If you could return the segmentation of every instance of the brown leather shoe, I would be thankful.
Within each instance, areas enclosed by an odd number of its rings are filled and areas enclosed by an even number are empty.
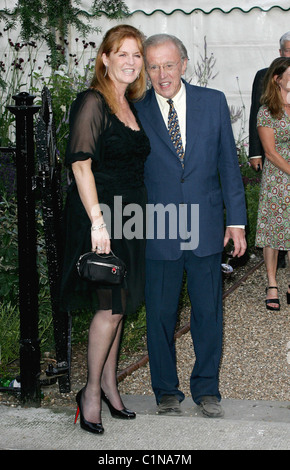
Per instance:
[[[158,414],[181,414],[180,403],[179,401],[175,395],[163,395],[158,406]]]
[[[199,405],[203,413],[206,417],[219,418],[217,417],[222,417],[224,416],[224,412],[218,399],[216,396],[202,396]]]

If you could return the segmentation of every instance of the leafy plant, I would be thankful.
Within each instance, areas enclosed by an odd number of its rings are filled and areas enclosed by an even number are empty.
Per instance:
[[[52,0],[18,0],[14,7],[1,10],[0,15],[0,21],[6,25],[0,33],[1,44],[7,35],[7,46],[4,51],[2,45],[2,59],[0,63],[0,87],[3,91],[0,107],[0,123],[1,129],[0,146],[6,146],[15,140],[13,125],[15,118],[7,109],[7,104],[14,104],[11,100],[12,96],[22,91],[28,91],[39,96],[45,83],[53,92],[53,99],[57,125],[66,121],[69,109],[69,105],[81,85],[86,84],[86,74],[91,65],[81,63],[81,57],[88,56],[88,46],[95,50],[96,46],[93,41],[87,42],[86,37],[90,34],[100,33],[101,28],[97,26],[92,27],[89,20],[93,17],[100,17],[102,12],[112,19],[124,17],[129,12],[123,0],[94,0],[88,13],[80,9],[81,1],[64,0],[56,2]],[[70,45],[67,39],[70,25],[81,35],[74,40],[83,45],[83,50],[70,54]],[[65,80],[58,80],[57,74],[63,72],[62,65],[67,68],[66,74],[69,81],[64,89]],[[17,27],[21,28],[18,41],[13,42],[10,37],[11,31]],[[45,55],[38,53],[46,48],[48,52],[43,60],[39,58]],[[61,139],[66,139],[66,132],[60,131]],[[79,81],[78,87],[75,79],[77,74]],[[67,110],[60,115],[60,108]],[[76,71],[78,64],[80,68]]]
[[[54,71],[48,79],[43,78],[40,74],[34,74],[36,83],[32,90],[37,97],[34,104],[40,104],[40,91],[39,87],[47,86],[51,93],[53,112],[56,128],[57,151],[61,160],[64,158],[69,129],[69,116],[71,103],[79,92],[85,89],[89,86],[90,81],[93,71],[96,45],[92,42],[83,44],[88,44],[91,49],[91,55],[86,64],[81,68],[72,65],[72,64],[60,66],[58,70]],[[82,60],[82,52],[76,57],[72,58],[75,64]]]
[[[4,370],[8,363],[18,356],[19,348],[19,321],[18,298],[19,294],[18,263],[18,244],[17,221],[17,205],[15,199],[11,198],[8,200],[3,194],[0,204],[0,236],[1,240],[0,251],[0,328],[1,364],[1,368]],[[52,344],[53,339],[51,326],[52,324],[50,296],[46,262],[45,247],[42,224],[42,219],[40,213],[37,213],[37,231],[38,235],[37,258],[39,281],[39,333],[42,348],[47,343]]]
[[[57,125],[58,141],[61,147],[61,142],[66,142],[67,131],[68,127],[68,117],[70,105],[77,93],[88,86],[93,67],[93,63],[96,53],[96,44],[92,41],[81,41],[77,38],[74,39],[77,45],[76,52],[70,55],[67,64],[60,65],[57,70],[51,70],[47,57],[41,62],[39,58],[39,52],[41,45],[31,42],[13,42],[8,37],[5,55],[5,63],[0,61],[0,69],[3,80],[3,95],[0,104],[0,123],[1,127],[0,146],[7,146],[15,140],[15,133],[14,128],[15,116],[7,109],[7,105],[14,104],[12,97],[22,91],[29,91],[30,94],[35,96],[34,104],[40,104],[41,98],[41,91],[45,85],[50,89],[52,96],[54,117]]]
[[[19,336],[20,338],[19,329],[20,323],[18,314],[17,307],[9,302],[9,303],[0,305],[0,373],[0,377],[3,377],[5,374],[7,365],[12,361],[16,359],[19,355]]]
[[[260,186],[259,182],[254,184],[245,184],[245,193],[247,209],[247,217],[248,221],[247,228],[247,243],[249,248],[254,248],[255,246],[256,227],[257,223],[257,216],[260,190]]]
[[[62,64],[66,62],[64,51],[66,46],[64,38],[68,36],[69,27],[72,26],[84,37],[91,33],[100,32],[100,28],[91,26],[88,19],[92,16],[100,16],[101,11],[105,12],[109,18],[119,18],[129,12],[123,0],[94,0],[91,5],[89,15],[79,8],[81,4],[81,0],[63,0],[59,1],[51,0],[18,0],[13,9],[4,9],[2,14],[6,21],[6,29],[15,28],[18,23],[20,23],[21,31],[21,38],[25,41],[30,41],[32,37],[35,41],[44,40],[50,52],[50,65],[54,71]],[[82,17],[86,17],[86,22],[83,21]]]
[[[204,38],[204,53],[203,57],[200,53],[201,62],[197,61],[197,62],[194,68],[194,72],[197,78],[197,85],[207,87],[209,81],[214,79],[218,74],[218,72],[214,73],[213,71],[216,64],[216,60],[212,52],[208,57],[206,35]]]
[[[18,278],[17,255],[18,248],[17,235],[17,225],[16,202],[11,200],[9,201],[3,196],[0,205],[0,235],[1,239],[0,250],[0,299],[2,304],[8,304],[17,305],[18,299]]]
[[[144,338],[146,334],[146,313],[145,304],[139,308],[139,309],[135,314],[131,315],[125,317],[124,328],[121,345],[123,351],[129,350],[132,351],[136,350],[140,345],[144,345]]]

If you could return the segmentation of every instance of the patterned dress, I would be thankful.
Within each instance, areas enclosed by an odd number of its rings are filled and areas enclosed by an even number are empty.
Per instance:
[[[265,159],[263,170],[259,202],[256,237],[256,246],[261,247],[269,247],[280,250],[290,250],[290,176],[280,170],[266,158]],[[290,163],[290,118],[285,112],[281,120],[279,120],[272,117],[266,105],[260,107],[257,119],[257,126],[268,127],[272,128],[274,131],[276,151],[286,160]]]

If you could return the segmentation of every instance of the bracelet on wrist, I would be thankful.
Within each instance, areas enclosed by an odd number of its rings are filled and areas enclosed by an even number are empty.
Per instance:
[[[99,224],[101,225],[92,225],[91,227],[91,231],[95,231],[101,229],[101,228],[105,228],[106,226],[106,224],[104,223]]]

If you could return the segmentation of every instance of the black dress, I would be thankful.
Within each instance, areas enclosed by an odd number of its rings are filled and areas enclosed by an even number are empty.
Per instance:
[[[147,196],[143,178],[145,160],[150,151],[150,143],[138,119],[135,107],[130,106],[137,120],[140,130],[136,132],[123,124],[109,109],[102,95],[97,91],[90,89],[79,94],[73,103],[70,114],[70,131],[66,154],[65,164],[70,167],[74,161],[92,159],[92,170],[95,178],[99,201],[111,240],[111,250],[127,264],[127,275],[122,287],[104,287],[82,279],[78,276],[76,265],[79,256],[91,250],[91,222],[81,201],[74,178],[68,189],[64,213],[64,254],[61,284],[61,306],[66,312],[85,308],[94,309],[112,309],[113,313],[134,313],[144,299],[145,255],[145,230]]]

